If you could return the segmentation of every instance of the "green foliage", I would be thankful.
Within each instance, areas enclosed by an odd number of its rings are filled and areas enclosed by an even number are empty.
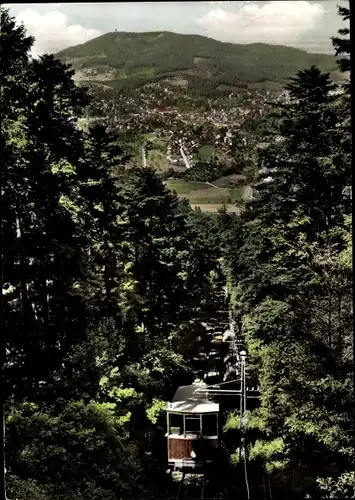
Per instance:
[[[335,50],[337,56],[341,55],[343,57],[337,61],[342,72],[349,72],[351,68],[350,59],[351,49],[350,38],[343,38],[344,36],[349,35],[350,31],[350,8],[342,6],[338,6],[338,14],[342,17],[343,21],[347,21],[347,27],[340,29],[338,32],[341,37],[332,37],[332,43]]]
[[[241,166],[219,164],[218,161],[211,161],[213,160],[206,161],[198,160],[192,167],[181,174],[181,178],[185,179],[186,181],[203,182],[211,182],[225,176],[231,175],[240,172]]]
[[[348,472],[341,474],[337,479],[329,478],[318,478],[317,482],[322,493],[326,495],[326,498],[352,498],[355,493],[354,489],[355,479],[355,474],[352,470],[352,472]]]
[[[227,432],[229,430],[235,430],[240,428],[240,420],[238,415],[236,414],[238,413],[231,412],[228,416],[225,423],[223,428],[223,432]]]
[[[256,200],[249,206],[255,208],[255,217],[258,213],[266,220],[271,216],[271,212],[265,208],[272,203],[273,213],[287,223],[296,213],[302,217],[307,216],[312,219],[312,225],[308,226],[307,232],[319,232],[342,222],[342,218],[348,209],[342,191],[347,183],[346,176],[350,174],[342,168],[337,159],[337,152],[340,145],[338,136],[331,131],[339,119],[333,108],[336,97],[331,97],[329,93],[333,88],[328,75],[322,75],[318,68],[313,68],[300,72],[291,84],[287,86],[291,96],[291,104],[286,108],[280,107],[281,122],[279,131],[274,131],[284,137],[283,141],[271,146],[259,156],[263,170],[256,188]],[[272,182],[265,182],[266,177],[272,177]]]
[[[261,457],[267,460],[271,459],[273,457],[278,454],[282,453],[284,451],[285,445],[281,438],[278,438],[271,441],[264,441],[257,440],[254,445],[250,448],[249,456],[251,460]]]
[[[231,454],[230,459],[232,465],[237,465],[239,463],[240,459],[240,455],[239,450],[236,450],[235,452]]]
[[[262,432],[266,432],[266,424],[265,413],[264,408],[261,407],[251,412],[246,410],[245,415],[246,427],[250,430],[258,430]]]
[[[8,419],[8,431],[9,449],[13,450],[9,457],[14,474],[25,474],[29,477],[37,477],[37,483],[59,494],[69,494],[73,485],[82,492],[91,484],[96,484],[100,488],[116,493],[118,487],[122,494],[132,493],[134,489],[138,492],[139,462],[136,448],[130,441],[126,425],[128,420],[127,416],[117,416],[115,404],[107,403],[74,401],[70,402],[57,403],[56,407],[46,409],[31,405],[18,405],[11,413]],[[17,446],[12,447],[12,440],[16,440]]]
[[[103,126],[94,125],[85,132],[75,126],[89,100],[86,90],[75,86],[67,67],[49,55],[33,61],[27,56],[32,40],[2,11],[2,39],[9,38],[12,48],[1,90],[6,94],[5,117],[1,124],[5,169],[1,215],[3,231],[2,248],[4,259],[4,345],[8,353],[5,374],[7,385],[7,463],[12,476],[11,491],[29,498],[101,498],[140,497],[148,491],[156,493],[156,482],[149,477],[157,471],[160,449],[160,431],[154,428],[174,387],[185,377],[192,377],[187,357],[192,349],[185,339],[196,339],[202,309],[213,300],[216,288],[211,285],[210,271],[216,268],[217,241],[209,248],[205,230],[198,227],[198,221],[180,205],[179,199],[167,189],[151,169],[128,169],[129,149],[120,147],[128,138],[108,133]]]
[[[350,345],[352,311],[351,212],[349,191],[351,168],[349,160],[350,140],[344,122],[349,116],[349,110],[340,99],[330,92],[333,88],[328,76],[315,67],[297,73],[288,86],[291,101],[287,106],[277,105],[279,115],[271,134],[283,136],[283,141],[273,143],[259,154],[259,180],[255,187],[255,197],[247,206],[227,250],[226,266],[228,270],[238,331],[246,340],[249,353],[249,374],[258,378],[261,392],[260,407],[247,414],[247,427],[252,442],[249,455],[250,459],[259,459],[268,473],[275,475],[275,488],[287,495],[292,489],[302,495],[319,492],[317,484],[335,493],[335,479],[352,468],[350,435],[353,431],[351,396],[353,389],[353,349]],[[300,485],[290,484],[290,472],[301,471]]]
[[[352,271],[352,257],[353,253],[352,244],[352,215],[347,215],[349,216],[345,216],[344,229],[343,236],[346,243],[346,247],[340,252],[339,256],[339,260],[342,266]]]
[[[292,76],[296,68],[300,70],[287,87],[292,101],[287,107],[279,106],[273,132],[284,139],[259,154],[260,182],[271,174],[273,182],[256,184],[257,196],[238,220],[223,210],[217,215],[194,211],[169,191],[153,169],[132,168],[130,162],[140,144],[136,133],[115,135],[97,124],[82,131],[75,125],[90,101],[85,88],[75,86],[70,68],[51,55],[32,60],[28,54],[34,40],[1,9],[0,56],[5,63],[0,95],[2,113],[1,134],[4,169],[1,213],[3,269],[3,315],[2,358],[7,353],[1,397],[6,404],[6,450],[10,495],[36,500],[109,499],[158,495],[164,497],[160,471],[165,470],[166,443],[161,422],[175,387],[193,378],[200,345],[207,340],[205,321],[220,329],[225,302],[222,286],[227,275],[239,335],[245,337],[249,353],[248,375],[258,380],[261,390],[260,407],[247,412],[243,425],[233,411],[223,427],[228,436],[248,432],[249,458],[278,480],[282,493],[289,492],[290,472],[298,471],[298,485],[292,489],[301,495],[322,490],[331,497],[349,492],[353,474],[353,378],[352,307],[351,144],[348,97],[332,97],[330,77],[315,67],[300,71],[311,62],[332,66],[332,59],[293,49],[256,44],[243,47],[200,37],[159,33],[106,35],[60,54],[67,58],[79,57],[78,66],[105,65],[143,82],[158,72],[189,72],[198,93],[206,82],[203,76],[209,70],[215,81],[206,83],[205,94],[233,79],[258,81],[276,74],[276,79]],[[198,171],[191,168],[187,175],[205,175],[204,183],[224,171],[215,159],[205,162]],[[240,461],[233,438],[229,445],[233,465]],[[251,157],[240,166],[245,170],[256,168]]]
[[[51,499],[51,495],[49,489],[44,486],[40,485],[35,481],[30,479],[22,479],[18,477],[10,474],[7,478],[7,482],[8,490],[10,496],[16,498],[25,498],[29,500],[46,500]]]
[[[2,183],[2,208],[1,213],[3,232],[4,284],[9,293],[4,298],[6,334],[5,343],[11,354],[7,369],[11,390],[7,397],[38,396],[40,390],[39,384],[55,374],[71,347],[85,337],[85,326],[79,320],[80,314],[85,314],[86,303],[74,289],[74,284],[81,281],[84,273],[80,264],[84,259],[84,235],[77,230],[76,222],[61,201],[68,199],[73,191],[73,179],[81,157],[80,136],[71,120],[73,116],[80,116],[81,108],[89,102],[84,90],[77,88],[71,78],[72,74],[67,67],[51,56],[44,56],[38,60],[29,60],[28,53],[32,40],[25,37],[24,29],[17,29],[6,11],[1,10],[1,38],[13,43],[12,62],[7,65],[2,80],[1,94],[7,102],[2,108],[5,114],[1,124],[1,134],[4,141],[2,157],[5,165]],[[68,325],[73,333],[68,335]]]
[[[147,416],[147,417],[152,424],[156,424],[159,416],[165,414],[167,407],[167,403],[154,397],[152,406],[146,410]]]

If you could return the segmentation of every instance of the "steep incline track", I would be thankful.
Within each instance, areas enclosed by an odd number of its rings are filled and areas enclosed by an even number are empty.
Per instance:
[[[208,480],[205,474],[192,474],[183,472],[178,474],[182,475],[181,476],[178,486],[176,499],[200,499],[209,498],[206,496],[209,484]]]

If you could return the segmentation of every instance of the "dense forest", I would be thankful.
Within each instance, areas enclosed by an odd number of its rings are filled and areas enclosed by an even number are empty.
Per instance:
[[[299,71],[287,85],[291,100],[288,105],[275,103],[269,127],[281,140],[258,153],[259,175],[252,200],[240,215],[196,211],[166,188],[153,169],[132,167],[123,139],[97,125],[83,132],[76,125],[91,101],[86,88],[76,86],[72,78],[74,71],[51,54],[32,59],[30,53],[34,39],[2,8],[0,38],[1,78],[1,291],[1,403],[6,432],[0,439],[6,465],[7,498],[23,500],[114,500],[125,498],[169,498],[170,492],[166,471],[165,409],[176,388],[195,379],[194,359],[207,321],[212,321],[220,304],[221,284],[227,284],[238,333],[247,343],[250,373],[258,380],[261,392],[260,405],[242,423],[232,411],[222,430],[228,454],[222,498],[246,498],[238,473],[238,458],[234,444],[241,429],[248,432],[248,462],[263,473],[252,475],[251,498],[354,498],[354,413],[352,307],[352,224],[350,84],[346,83],[341,94],[331,92],[335,87],[328,75],[315,66]],[[343,27],[332,40],[341,72],[350,72],[349,28]],[[339,7],[339,21],[349,24],[350,9]],[[0,473],[2,498],[6,499],[4,477]]]

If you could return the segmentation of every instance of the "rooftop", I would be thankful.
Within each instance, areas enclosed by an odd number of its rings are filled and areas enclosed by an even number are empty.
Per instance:
[[[173,400],[168,406],[168,411],[187,413],[202,413],[219,412],[219,404],[209,400],[206,394],[194,392],[198,389],[208,388],[206,384],[201,382],[185,386],[180,386],[177,390],[173,398]]]

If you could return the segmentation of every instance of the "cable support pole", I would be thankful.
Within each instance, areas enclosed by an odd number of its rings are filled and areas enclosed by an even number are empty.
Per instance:
[[[1,174],[0,187],[0,268],[0,311],[0,366],[0,465],[1,469],[0,474],[0,500],[8,500],[6,494],[6,474],[5,451],[5,401],[6,397],[5,392],[5,372],[6,350],[6,324],[4,314],[4,260],[4,205],[4,178]],[[4,146],[4,142],[1,140],[0,148],[2,154]]]
[[[244,465],[245,485],[246,483],[247,496],[248,500],[249,500],[250,496],[249,484],[248,480],[247,467],[247,451],[245,435],[246,433],[246,424],[245,420],[246,404],[246,372],[245,368],[246,364],[246,352],[242,350],[240,354],[241,358],[241,369],[242,389],[242,393],[240,397],[241,401],[240,407],[242,412],[241,419],[241,429],[243,434],[241,446],[241,450],[243,457]]]

